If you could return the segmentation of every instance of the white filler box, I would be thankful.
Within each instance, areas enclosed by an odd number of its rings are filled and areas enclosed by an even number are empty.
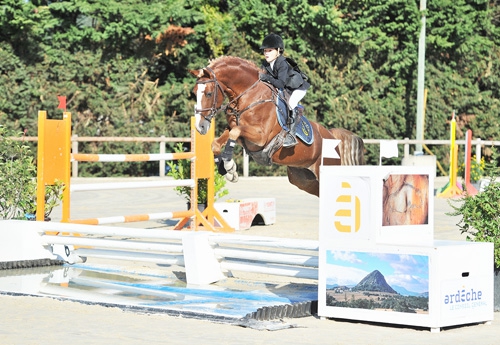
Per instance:
[[[267,225],[274,224],[276,220],[276,203],[275,198],[246,198],[248,199],[230,200],[213,204],[215,208],[228,224],[236,230],[245,230],[250,228],[254,224],[262,224]]]
[[[493,321],[493,244],[461,241],[435,241],[433,246],[397,246],[393,245],[357,246],[346,246],[331,242],[320,244],[319,289],[318,316],[327,317],[427,327],[433,332],[438,332],[444,327],[477,323],[485,323]]]

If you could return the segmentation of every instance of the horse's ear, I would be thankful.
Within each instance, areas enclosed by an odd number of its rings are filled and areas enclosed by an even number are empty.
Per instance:
[[[201,78],[202,77],[204,73],[203,74],[204,70],[202,69],[198,69],[200,70],[189,70],[189,73],[198,78]]]

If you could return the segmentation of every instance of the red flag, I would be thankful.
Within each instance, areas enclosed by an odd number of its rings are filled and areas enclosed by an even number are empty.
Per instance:
[[[62,110],[66,111],[66,96],[57,96],[58,100],[59,100],[59,104],[57,108],[60,109],[64,109]]]

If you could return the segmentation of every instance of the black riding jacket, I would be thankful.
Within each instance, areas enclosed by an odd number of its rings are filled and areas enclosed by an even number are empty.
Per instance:
[[[284,89],[288,76],[289,72],[289,68],[291,68],[283,55],[279,55],[275,61],[274,65],[272,70],[270,64],[266,61],[264,61],[262,67],[267,71],[268,75],[267,77],[264,77],[266,82],[270,83],[270,84],[279,89]]]

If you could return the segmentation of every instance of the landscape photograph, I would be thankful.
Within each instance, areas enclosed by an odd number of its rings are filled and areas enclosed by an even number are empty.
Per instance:
[[[429,257],[424,255],[396,254],[389,253],[328,250],[326,254],[326,305],[332,307],[355,308],[394,312],[429,314]]]

